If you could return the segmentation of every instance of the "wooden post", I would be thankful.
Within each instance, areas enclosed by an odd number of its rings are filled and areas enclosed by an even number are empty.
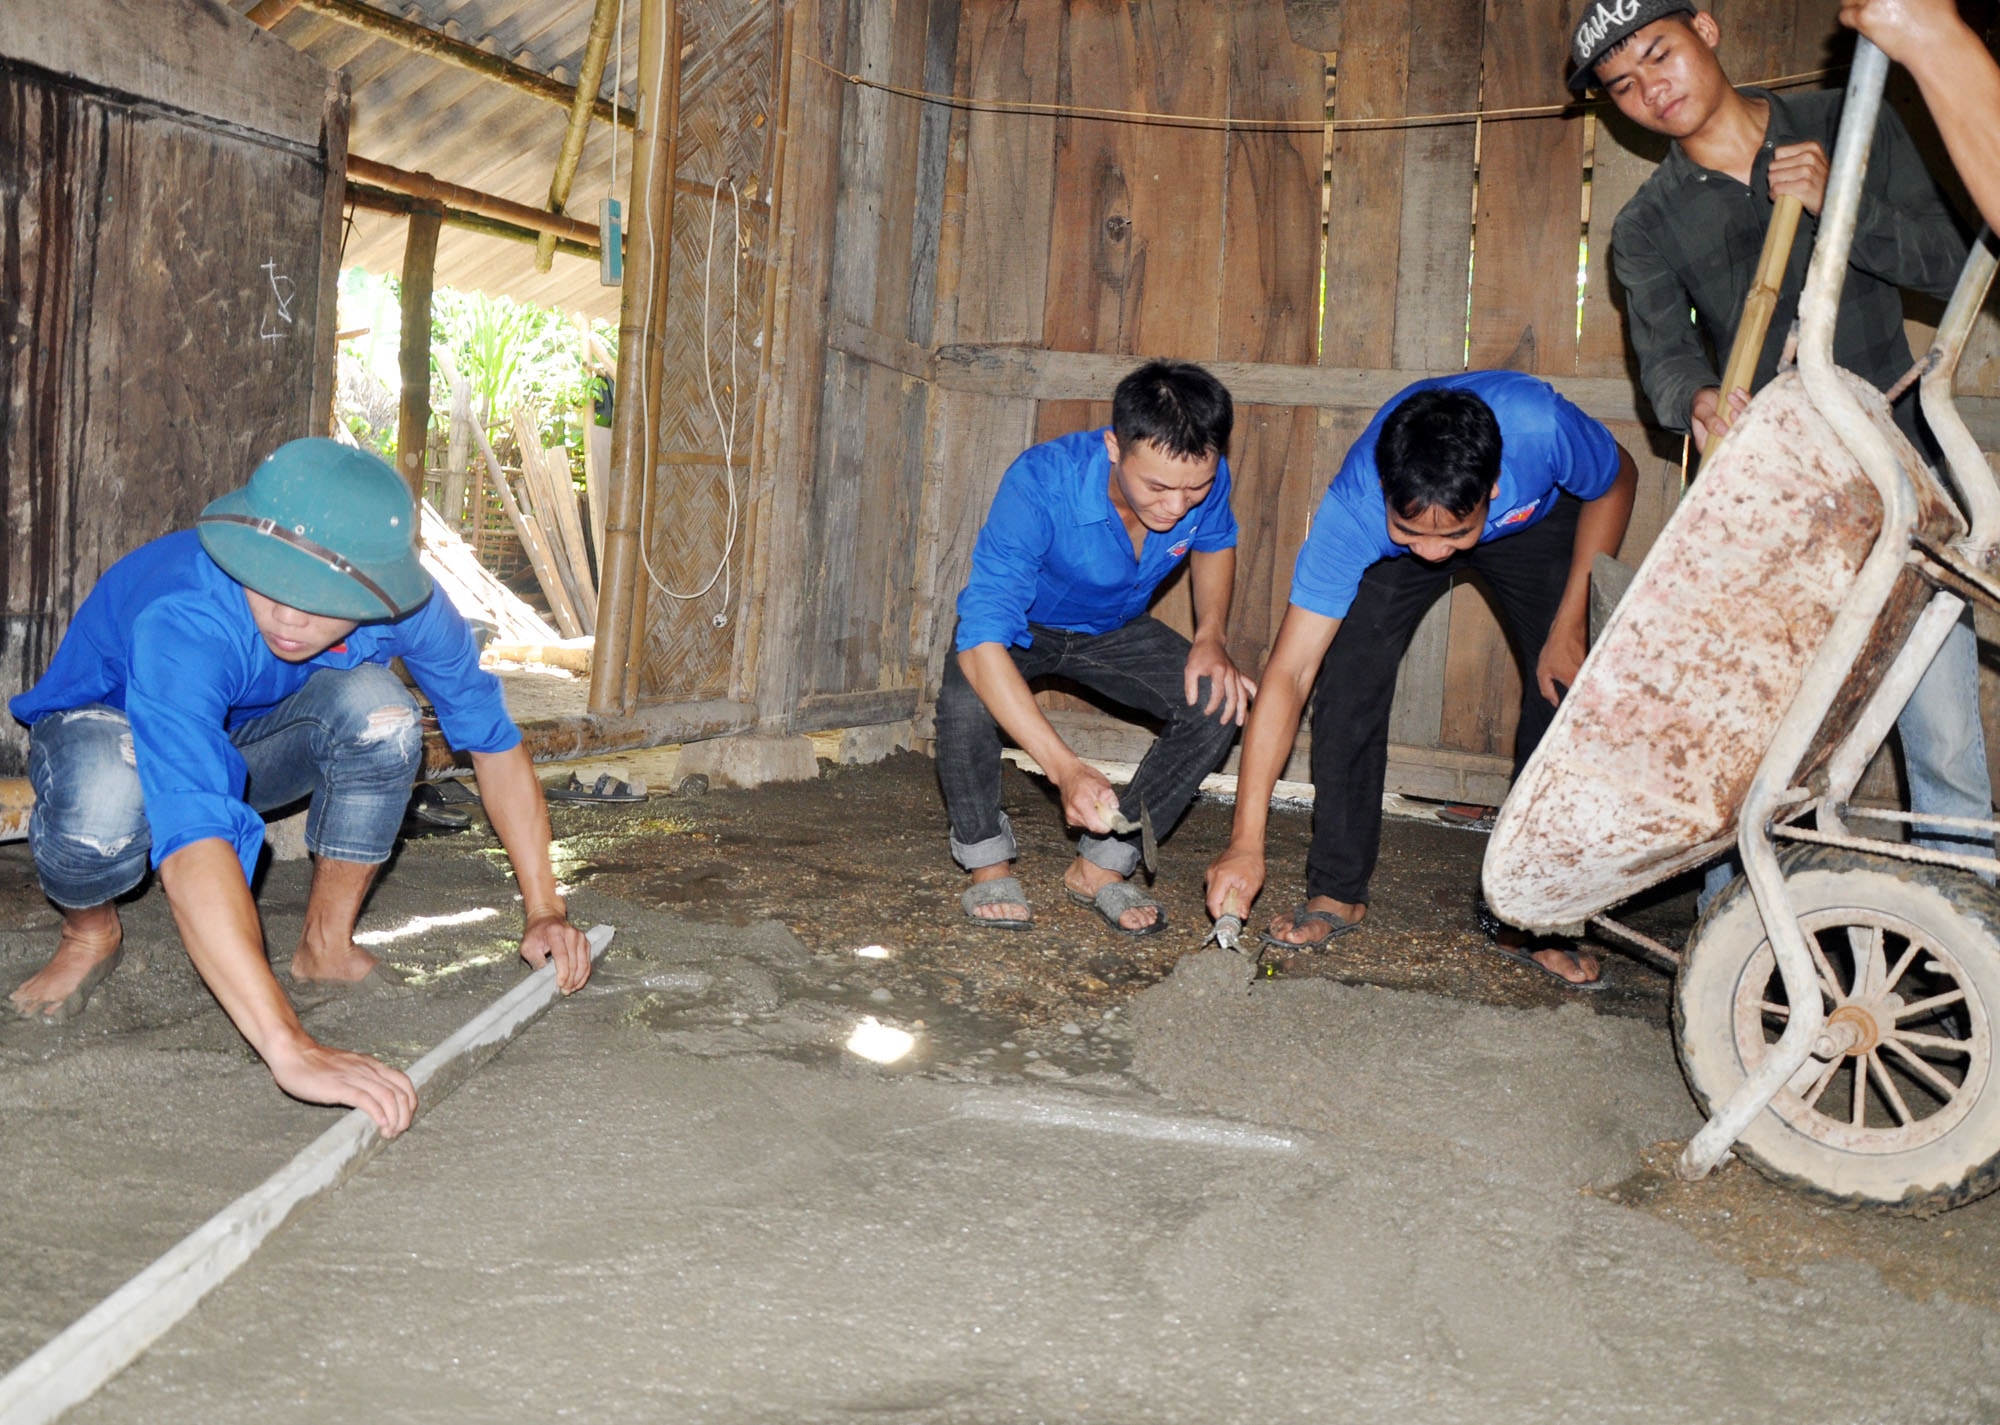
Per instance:
[[[446,468],[441,494],[440,513],[454,534],[464,530],[466,515],[466,476],[470,460],[472,415],[470,384],[461,377],[452,383],[452,402],[450,414]]]
[[[430,349],[431,303],[441,215],[434,207],[411,212],[402,277],[400,367],[402,388],[397,430],[398,468],[418,500],[423,499],[430,414]]]
[[[579,71],[577,89],[551,181],[549,211],[556,215],[564,212],[588,130],[594,101],[601,83],[606,58],[621,0],[597,0]],[[536,271],[551,271],[555,245],[554,235],[545,233],[537,244]]]
[[[639,543],[650,471],[657,448],[658,393],[664,349],[656,334],[664,317],[671,252],[675,131],[678,125],[680,26],[675,0],[642,0],[640,30],[640,114],[630,191],[641,199],[629,211],[627,262],[621,299],[620,355],[614,411],[609,508],[601,570],[597,657],[593,659],[589,711],[602,717],[625,712],[631,707],[630,667],[643,647],[644,601]]]

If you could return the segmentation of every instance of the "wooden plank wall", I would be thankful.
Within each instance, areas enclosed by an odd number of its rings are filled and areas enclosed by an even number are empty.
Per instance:
[[[772,469],[770,575],[763,581],[757,699],[766,721],[807,728],[925,715],[935,690],[973,540],[1001,471],[1029,442],[1106,420],[1108,389],[1094,376],[1035,399],[1004,379],[938,381],[937,351],[956,344],[1354,369],[1392,381],[1470,364],[1629,384],[1633,367],[1607,262],[1611,222],[1665,150],[1606,111],[1321,133],[1321,122],[1464,114],[1562,101],[1566,0],[1346,0],[1335,6],[1278,0],[880,0],[800,0],[825,64],[895,85],[1031,105],[1287,121],[1276,133],[936,104],[840,83],[825,69],[795,62],[791,81],[811,99],[790,128],[816,154],[787,168],[824,199],[817,215],[794,193],[779,220],[794,273],[816,252],[824,286],[795,278],[779,298],[795,315],[778,353],[815,384],[786,377],[788,420]],[[1497,796],[1505,784],[1521,679],[1482,590],[1466,584],[1432,611],[1405,661],[1392,726],[1392,786],[1420,794]],[[1373,409],[1352,405],[1242,405],[1232,457],[1243,540],[1231,649],[1249,667],[1266,657],[1312,507]],[[1746,82],[1838,63],[1833,0],[1717,0],[1727,66]],[[1622,417],[1611,426],[1641,467],[1641,489],[1623,556],[1636,562],[1673,509],[1682,483],[1682,438]],[[1975,351],[1969,389],[2000,388],[2000,339]],[[1184,583],[1164,592],[1155,612],[1184,629],[1191,615]],[[1079,705],[1057,694],[1043,699],[1081,730]]]
[[[0,332],[34,334],[5,346],[0,403],[0,700],[38,679],[77,605],[108,565],[143,542],[189,523],[210,498],[241,483],[262,455],[327,418],[315,397],[315,373],[331,364],[332,285],[321,280],[339,231],[327,226],[328,153],[311,145],[104,93],[77,77],[0,60]],[[227,94],[245,60],[233,51],[274,44],[246,22],[218,25],[202,10],[213,70],[204,76],[198,61],[173,73],[174,99],[232,114]],[[301,108],[290,120],[298,132],[331,136],[337,180],[345,122],[325,72],[287,91]],[[0,718],[0,774],[21,770],[26,734]],[[77,6],[76,24],[89,28],[89,3]]]

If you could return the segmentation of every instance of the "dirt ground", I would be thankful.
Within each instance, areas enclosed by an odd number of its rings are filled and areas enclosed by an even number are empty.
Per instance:
[[[1029,1051],[1078,1071],[1069,1028],[1091,1025],[1167,974],[1207,933],[1201,873],[1227,842],[1230,806],[1204,797],[1163,845],[1153,893],[1167,907],[1170,931],[1141,940],[1120,935],[1063,895],[1059,877],[1074,851],[1050,784],[1008,765],[1002,796],[1023,852],[1018,871],[1038,913],[1034,929],[1007,933],[968,925],[956,899],[966,880],[944,850],[945,822],[930,759],[905,753],[870,767],[842,767],[823,760],[821,780],[687,798],[656,796],[642,807],[560,807],[555,818],[564,876],[699,919],[780,920],[817,952],[833,956],[878,940],[893,950],[897,993],[963,1007],[1017,1028],[1004,1059]],[[1488,951],[1472,903],[1485,836],[1434,822],[1389,817],[1366,925],[1322,953],[1264,952],[1261,973],[1421,992],[1516,1009],[1577,1004],[1598,1013],[1667,1026],[1673,983],[1669,972],[1616,946],[1597,943],[1609,989],[1581,996]],[[1955,1299],[2000,1309],[2000,1194],[1931,1223],[1839,1210],[1809,1201],[1734,1163],[1697,1185],[1681,1184],[1669,1170],[1676,1143],[1652,1150],[1607,1197],[1676,1223],[1757,1275],[1790,1275],[1806,1264],[1847,1257],[1874,1266],[1891,1286],[1920,1300],[1940,1291]],[[1271,877],[1251,928],[1302,894],[1310,811],[1274,811],[1267,860]],[[1628,923],[1676,947],[1693,927],[1695,884],[1685,877],[1626,909]]]

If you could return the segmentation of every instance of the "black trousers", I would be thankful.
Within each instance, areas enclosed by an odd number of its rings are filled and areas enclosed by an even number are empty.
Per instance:
[[[1307,895],[1363,904],[1379,853],[1390,714],[1399,665],[1421,619],[1457,574],[1480,575],[1498,603],[1509,644],[1522,667],[1524,684],[1514,761],[1517,774],[1549,725],[1555,711],[1538,690],[1533,673],[1568,581],[1580,503],[1564,494],[1549,515],[1526,531],[1490,540],[1434,565],[1409,555],[1381,560],[1369,568],[1320,668],[1312,703],[1311,769],[1315,793],[1313,834],[1307,867]]]

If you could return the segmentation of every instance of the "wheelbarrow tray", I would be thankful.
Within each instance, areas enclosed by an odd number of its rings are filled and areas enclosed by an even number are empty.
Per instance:
[[[1728,848],[1750,783],[1882,526],[1882,505],[1874,486],[1811,402],[1797,373],[1787,373],[1760,392],[1665,525],[1500,811],[1485,855],[1482,880],[1489,905],[1505,921],[1537,931],[1572,926]],[[1930,592],[1920,576],[1906,569],[1805,761],[1802,781],[1830,755],[1902,645]],[[1881,394],[1856,377],[1842,374],[1915,483],[1921,533],[1944,542],[1964,533],[1961,518],[1896,425]]]

